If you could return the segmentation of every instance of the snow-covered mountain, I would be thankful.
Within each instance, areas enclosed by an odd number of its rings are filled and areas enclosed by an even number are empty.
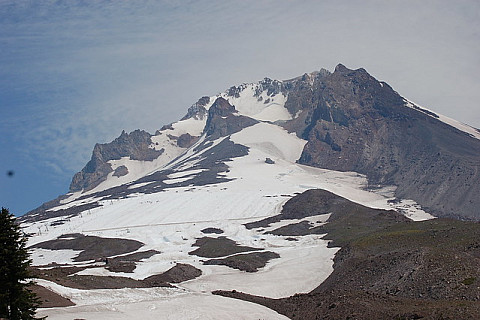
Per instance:
[[[431,219],[434,215],[478,219],[480,161],[480,131],[421,107],[402,97],[384,82],[379,82],[362,69],[350,70],[339,64],[333,73],[323,69],[291,80],[281,81],[266,79],[257,83],[239,85],[214,96],[200,98],[181,120],[164,126],[153,135],[141,130],[122,134],[111,143],[97,144],[87,165],[73,177],[69,192],[20,218],[25,231],[30,235],[34,264],[46,270],[61,267],[72,272],[57,284],[45,275],[40,284],[72,300],[77,306],[42,311],[53,319],[97,317],[132,318],[141,310],[145,317],[158,318],[159,312],[173,319],[203,317],[266,318],[271,319],[284,317],[272,310],[245,302],[211,295],[213,290],[234,290],[275,299],[312,291],[331,274],[337,247],[330,246],[321,231],[334,210],[310,210],[308,214],[287,216],[284,211],[285,205],[310,189],[325,190],[374,214],[403,215],[413,220]],[[182,274],[181,281],[165,280],[165,274]],[[152,278],[163,274],[162,287],[152,283]],[[254,223],[279,216],[258,228]],[[179,305],[189,305],[187,312]]]

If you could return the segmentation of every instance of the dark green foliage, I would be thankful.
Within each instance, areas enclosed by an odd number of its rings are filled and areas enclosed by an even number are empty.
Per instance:
[[[465,285],[470,285],[474,283],[476,279],[475,277],[470,277],[465,279],[461,282]]]
[[[0,318],[4,318],[12,320],[23,319],[37,319],[35,315],[39,302],[37,297],[28,287],[33,283],[27,279],[31,278],[28,270],[31,263],[26,246],[27,240],[20,228],[17,224],[13,215],[9,213],[8,209],[2,208],[0,216]]]

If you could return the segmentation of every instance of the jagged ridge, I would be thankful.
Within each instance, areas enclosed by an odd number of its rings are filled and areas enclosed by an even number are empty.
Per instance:
[[[70,187],[71,192],[83,190],[88,190],[92,189],[104,181],[109,173],[113,171],[108,161],[111,160],[118,160],[124,157],[129,157],[133,160],[147,161],[151,161],[159,157],[163,152],[163,150],[156,150],[150,147],[152,143],[151,136],[148,132],[141,130],[135,130],[129,134],[123,131],[119,137],[110,143],[95,145],[91,159],[83,169],[74,175]],[[125,167],[119,167],[122,168],[117,174],[122,175],[121,170],[125,170]]]
[[[308,141],[298,162],[311,166],[342,171],[354,171],[367,175],[371,186],[384,185],[395,185],[397,197],[415,200],[428,210],[439,216],[451,216],[464,219],[480,219],[478,214],[480,185],[480,141],[440,120],[438,115],[410,103],[384,82],[379,82],[363,69],[351,70],[340,64],[333,73],[324,69],[289,80],[279,81],[266,78],[257,84],[232,87],[225,92],[214,97],[203,97],[191,107],[179,123],[197,123],[210,141],[227,136],[259,122],[254,115],[247,116],[238,111],[243,109],[232,104],[229,100],[239,102],[247,89],[251,89],[252,101],[260,106],[267,105],[273,97],[287,96],[284,106],[292,118],[276,123]],[[128,167],[119,167],[114,171],[109,161],[127,157],[133,160],[151,161],[161,156],[164,150],[152,147],[152,135],[144,131],[137,130],[129,134],[123,132],[119,138],[108,144],[96,144],[91,159],[83,169],[73,177],[69,191],[91,190],[104,181],[110,173],[119,178],[128,173]],[[168,136],[176,145],[186,150],[195,143],[202,132],[189,134],[188,127],[178,136]],[[172,125],[164,126],[163,130],[173,129]],[[163,131],[157,131],[156,135],[161,135]]]

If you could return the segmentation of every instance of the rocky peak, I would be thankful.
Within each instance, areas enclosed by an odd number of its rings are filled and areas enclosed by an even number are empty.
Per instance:
[[[267,95],[270,96],[274,96],[282,92],[285,96],[286,94],[286,89],[282,82],[277,80],[273,80],[269,78],[265,78],[261,81],[260,81],[255,93],[255,96],[259,96],[263,91],[267,91]]]
[[[219,96],[208,111],[208,116],[204,130],[204,133],[212,140],[217,139],[220,137],[229,135],[239,131],[244,128],[259,122],[251,118],[240,115],[238,115],[234,107],[225,99]]]
[[[91,159],[82,170],[74,175],[70,187],[71,192],[83,190],[89,190],[94,188],[106,179],[109,173],[113,171],[108,161],[113,160],[118,160],[124,157],[128,157],[132,160],[147,161],[151,161],[159,157],[164,151],[150,148],[152,143],[151,136],[148,132],[141,130],[135,130],[129,134],[123,131],[120,136],[110,143],[100,144],[96,144],[93,151]]]
[[[266,78],[257,84],[247,84],[229,88],[227,97],[239,97],[244,89],[253,89],[253,95],[262,96],[266,90],[268,95],[283,93],[288,97],[285,106],[294,118],[280,125],[307,141],[298,163],[327,169],[358,172],[366,175],[372,185],[394,185],[398,187],[396,193],[398,197],[414,200],[438,216],[458,216],[462,218],[478,218],[480,167],[480,142],[460,131],[438,120],[438,116],[415,107],[406,107],[406,100],[384,82],[380,82],[362,68],[353,70],[339,63],[333,73],[324,69],[281,82]],[[108,161],[125,157],[140,160],[153,160],[162,152],[150,149],[151,142],[150,135],[143,131],[138,130],[128,134],[124,132],[110,144],[96,144],[91,160],[72,180],[71,191],[94,188],[113,171]],[[209,141],[225,137],[259,122],[249,117],[240,115],[226,99],[218,97],[207,112],[206,106],[211,104],[210,97],[202,97],[189,109],[185,118],[207,119],[203,132]],[[186,148],[196,141],[196,137],[185,134],[174,139],[180,147]],[[121,175],[126,172],[119,169],[116,175]]]
[[[221,97],[218,97],[208,111],[209,118],[210,118],[215,115],[224,117],[229,115],[232,113],[237,112],[234,106],[230,104],[227,100]]]
[[[206,106],[210,101],[210,97],[206,96],[205,96],[201,98],[194,104],[188,109],[187,114],[180,120],[185,120],[191,118],[193,118],[199,120],[203,120],[205,117],[207,113]]]
[[[367,175],[371,184],[389,184],[398,186],[396,193],[399,197],[412,199],[439,216],[460,216],[467,219],[478,215],[476,207],[480,204],[475,195],[480,192],[480,185],[474,182],[480,180],[480,167],[477,162],[480,157],[480,142],[429,115],[405,105],[405,99],[384,82],[379,82],[364,69],[351,70],[340,63],[333,73],[320,78],[303,77],[294,79],[291,83],[286,108],[297,117],[283,125],[290,131],[294,131],[307,142],[299,162],[308,165],[329,169],[344,171],[354,171]]]
[[[334,72],[338,72],[342,73],[354,71],[350,69],[349,69],[344,65],[341,63],[340,63],[335,67]]]

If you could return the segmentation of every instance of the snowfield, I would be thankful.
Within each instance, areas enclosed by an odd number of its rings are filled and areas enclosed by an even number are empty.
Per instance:
[[[227,100],[228,100],[231,105],[235,106],[235,109],[241,114],[262,121],[270,121],[272,122],[292,119],[292,116],[284,106],[287,99],[287,96],[281,93],[275,94],[277,95],[268,96],[266,91],[262,91],[259,96],[255,96],[255,91],[259,89],[259,84],[245,84],[238,97],[229,96],[226,92],[219,95]]]
[[[109,176],[106,181],[87,193],[75,192],[52,211],[100,200],[101,207],[93,208],[64,220],[62,224],[51,225],[65,217],[24,224],[24,231],[33,235],[29,240],[29,245],[53,239],[63,234],[74,233],[110,238],[121,238],[137,240],[145,244],[139,251],[153,249],[162,252],[138,263],[133,273],[110,272],[101,265],[81,271],[82,275],[122,276],[140,279],[166,271],[177,263],[190,264],[202,270],[201,277],[178,284],[176,288],[81,290],[64,287],[45,280],[37,281],[42,285],[70,299],[77,305],[73,307],[42,309],[38,314],[53,319],[160,319],[288,319],[269,309],[252,303],[211,295],[212,290],[235,290],[256,295],[278,298],[312,291],[333,272],[333,258],[339,248],[327,248],[328,242],[319,235],[296,237],[298,241],[287,241],[287,237],[268,234],[258,229],[247,230],[243,224],[279,214],[285,202],[297,194],[310,189],[324,189],[369,207],[399,210],[415,221],[434,218],[410,200],[392,203],[394,189],[385,188],[374,192],[366,190],[367,182],[365,176],[352,172],[339,172],[305,166],[296,163],[306,142],[272,123],[262,122],[227,137],[222,137],[199,152],[194,151],[205,139],[204,135],[189,149],[179,148],[169,137],[189,133],[193,136],[201,136],[205,120],[192,118],[172,124],[172,129],[165,130],[152,137],[154,148],[165,152],[155,161],[137,161],[127,158],[111,161],[112,169],[126,165],[129,173],[122,177]],[[281,257],[270,261],[257,272],[250,273],[223,266],[202,264],[205,259],[188,253],[198,248],[193,245],[197,239],[206,236],[212,237],[225,236],[239,244],[277,253]],[[219,175],[230,180],[226,182],[174,187],[176,183],[187,182],[208,170],[203,168],[193,168],[209,150],[220,144],[225,138],[249,148],[248,155],[233,158],[225,163],[229,169]],[[272,122],[292,118],[284,106],[286,97],[280,93],[270,98],[265,91],[255,98],[255,85],[247,85],[238,98],[227,97],[240,113],[261,120]],[[174,170],[164,182],[167,187],[160,192],[146,194],[136,193],[120,199],[104,200],[95,197],[95,192],[132,181],[164,168]],[[72,261],[78,251],[35,249],[32,256],[34,265],[45,265],[52,262],[83,265]],[[329,214],[303,219],[316,224],[327,223]],[[201,230],[212,227],[223,230],[222,235],[204,234]],[[276,223],[266,230],[301,221],[291,220]],[[132,188],[147,185],[152,182],[143,182],[128,186]],[[90,199],[76,200],[84,194],[91,194]],[[273,164],[265,163],[266,158],[273,159]]]
[[[71,299],[77,305],[72,307],[39,309],[38,316],[48,316],[48,319],[60,320],[83,319],[110,319],[114,320],[147,319],[155,320],[160,319],[258,319],[289,319],[272,310],[256,304],[209,294],[191,292],[181,289],[161,288],[102,290],[78,290],[66,288],[44,280],[39,280],[38,283]]]

